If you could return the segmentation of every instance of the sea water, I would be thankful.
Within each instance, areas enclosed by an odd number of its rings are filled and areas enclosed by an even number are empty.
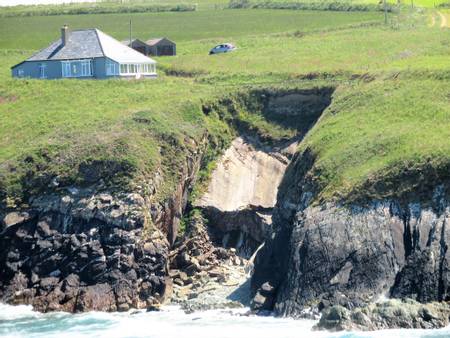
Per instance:
[[[13,306],[0,304],[0,337],[43,337],[47,338],[58,337],[106,337],[110,338],[121,337],[182,338],[300,338],[370,338],[450,338],[450,327],[438,330],[388,330],[369,332],[350,332],[334,333],[313,331],[312,327],[317,322],[310,320],[298,320],[270,317],[244,316],[246,309],[230,311],[224,310],[218,310],[186,314],[177,307],[172,306],[166,307],[159,312],[132,311],[125,313],[110,313],[92,312],[79,314],[57,313],[42,314],[34,311],[28,306]]]

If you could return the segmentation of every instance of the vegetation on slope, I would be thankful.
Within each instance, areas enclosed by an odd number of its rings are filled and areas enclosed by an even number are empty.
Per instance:
[[[311,149],[318,156],[314,172],[322,189],[322,197],[355,196],[355,191],[370,196],[388,196],[415,186],[399,179],[406,168],[428,168],[440,178],[450,162],[448,88],[450,73],[450,35],[444,30],[428,27],[426,15],[410,11],[391,16],[389,26],[382,26],[383,14],[374,12],[355,13],[244,9],[229,11],[206,10],[187,13],[115,14],[12,18],[0,18],[0,144],[0,191],[11,198],[33,193],[34,187],[47,188],[57,179],[60,185],[84,183],[89,166],[96,165],[104,175],[105,183],[120,189],[141,185],[157,171],[163,173],[166,184],[161,198],[170,193],[177,179],[183,161],[207,136],[211,145],[204,160],[202,175],[206,177],[217,154],[235,134],[236,120],[262,135],[277,139],[289,138],[295,131],[268,120],[260,106],[247,94],[255,88],[283,91],[287,88],[336,87],[331,105],[307,137],[303,146]],[[178,57],[158,59],[160,69],[177,76],[165,76],[160,70],[160,77],[154,81],[15,80],[10,78],[10,67],[58,37],[58,28],[66,22],[74,28],[95,26],[120,39],[127,37],[127,22],[132,16],[135,36],[167,35],[178,42]],[[207,52],[212,45],[224,41],[236,42],[239,48],[235,53],[208,57]],[[221,102],[227,114],[205,114],[205,105]],[[226,100],[231,100],[234,113],[230,115]],[[387,182],[381,189],[377,182]]]
[[[441,184],[450,185],[450,112],[448,82],[417,78],[406,82],[394,79],[384,80],[376,80],[366,84],[347,84],[339,87],[329,108],[301,146],[300,152],[309,148],[316,158],[312,172],[321,192],[319,199],[338,197],[347,201],[358,200],[362,198],[379,199],[386,197],[403,197],[411,192],[424,193],[424,198],[430,198],[435,187]],[[429,100],[431,92],[433,99]]]

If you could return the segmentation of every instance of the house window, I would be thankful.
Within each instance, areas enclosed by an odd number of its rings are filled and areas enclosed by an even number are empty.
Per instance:
[[[92,60],[75,60],[71,61],[62,61],[62,76],[65,77],[89,77],[93,75],[92,72]]]
[[[18,73],[18,77],[24,77],[24,70],[23,69],[19,69],[17,75]]]
[[[62,62],[62,76],[65,77],[71,77],[71,71],[70,62]]]
[[[116,75],[117,73],[117,64],[109,60],[107,60],[106,63],[106,75]]]
[[[93,63],[89,60],[86,60],[81,62],[81,76],[92,76],[92,70],[91,63]]]
[[[41,78],[45,78],[47,77],[46,72],[46,64],[39,64],[39,77]]]
[[[121,64],[120,67],[120,74],[144,74],[155,73],[155,65],[153,64]]]

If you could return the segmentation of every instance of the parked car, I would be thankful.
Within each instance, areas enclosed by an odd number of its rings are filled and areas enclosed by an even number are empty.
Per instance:
[[[209,55],[215,54],[224,53],[230,52],[236,50],[236,48],[233,44],[229,43],[224,43],[226,44],[221,44],[216,46],[210,50]]]

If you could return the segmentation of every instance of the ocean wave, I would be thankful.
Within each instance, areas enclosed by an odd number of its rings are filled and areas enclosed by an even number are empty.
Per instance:
[[[163,311],[159,312],[131,311],[124,313],[112,313],[92,312],[79,314],[59,313],[53,313],[43,314],[32,311],[30,306],[15,306],[0,304],[0,337],[55,338],[89,337],[96,338],[100,337],[117,338],[127,337],[166,338],[191,337],[200,338],[247,338],[251,337],[266,338],[297,338],[302,337],[317,338],[450,338],[450,327],[439,330],[388,330],[369,332],[348,332],[334,333],[313,331],[312,327],[317,322],[310,320],[296,320],[284,318],[244,316],[246,309],[234,310],[216,310],[186,314],[177,307],[173,306],[164,307]]]

